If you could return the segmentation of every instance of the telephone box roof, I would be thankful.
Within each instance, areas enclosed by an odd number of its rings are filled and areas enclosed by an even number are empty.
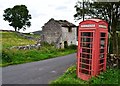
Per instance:
[[[97,22],[95,23],[101,22],[105,22],[106,24],[108,23],[104,20],[100,19],[89,19],[85,20],[79,23],[79,24],[84,23],[90,21]]]
[[[105,20],[99,19],[88,19],[84,21],[88,21],[87,20],[98,22],[103,21],[107,23]]]
[[[103,21],[105,20],[99,19],[89,19],[87,20],[97,21],[95,22]]]

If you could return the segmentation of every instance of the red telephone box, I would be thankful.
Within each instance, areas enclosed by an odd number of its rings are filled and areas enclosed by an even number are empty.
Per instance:
[[[77,76],[82,79],[85,80],[87,80],[93,76],[95,76],[99,74],[101,74],[99,73],[106,70],[106,65],[107,49],[108,32],[108,26],[107,22],[104,21],[100,19],[89,19],[84,21],[83,21],[79,24],[78,35],[78,44],[77,61]]]

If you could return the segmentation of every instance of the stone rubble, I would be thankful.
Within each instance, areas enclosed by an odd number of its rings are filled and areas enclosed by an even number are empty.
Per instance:
[[[114,68],[119,67],[119,62],[118,62],[120,57],[120,55],[118,59],[117,56],[114,54],[109,54],[107,58],[107,66],[111,68]]]
[[[24,50],[36,49],[39,49],[41,46],[41,44],[39,43],[36,44],[23,46],[14,46],[9,49],[13,49]]]

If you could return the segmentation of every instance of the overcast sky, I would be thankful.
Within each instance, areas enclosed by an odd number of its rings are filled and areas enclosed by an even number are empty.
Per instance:
[[[78,1],[76,0],[0,0],[0,29],[5,29],[14,30],[14,28],[8,25],[10,24],[8,22],[3,20],[3,13],[6,8],[11,8],[16,5],[22,5],[20,4],[26,5],[32,17],[31,21],[30,19],[32,25],[31,26],[30,28],[27,28],[25,32],[31,32],[41,30],[41,28],[44,24],[45,23],[50,19],[53,18],[57,20],[68,20],[68,21],[73,23],[77,25],[80,23],[76,22],[75,21],[73,16],[75,13],[75,7],[74,9],[75,3]]]

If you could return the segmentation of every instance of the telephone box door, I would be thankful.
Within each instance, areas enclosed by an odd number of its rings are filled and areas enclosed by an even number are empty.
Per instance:
[[[91,77],[88,77],[91,76],[92,72],[92,64],[93,50],[93,45],[94,41],[93,43],[94,39],[93,40],[94,36],[94,31],[80,31],[80,35],[79,33],[80,37],[80,39],[78,43],[80,43],[79,46],[80,44],[79,48],[80,46],[79,50],[80,49],[79,51],[80,57],[78,61],[80,62],[78,62],[79,64],[79,69],[78,67],[80,76],[83,80],[87,80]],[[86,76],[87,74],[88,76]]]

